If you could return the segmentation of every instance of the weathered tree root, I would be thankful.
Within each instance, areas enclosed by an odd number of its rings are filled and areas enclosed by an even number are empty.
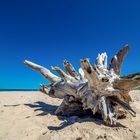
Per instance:
[[[56,111],[56,115],[71,114],[82,114],[84,110],[91,110],[93,114],[100,113],[105,124],[110,125],[115,125],[119,116],[128,114],[126,112],[130,113],[132,116],[136,116],[135,111],[131,108],[129,104],[132,100],[128,92],[135,87],[140,85],[140,73],[137,73],[122,77],[121,77],[120,73],[122,64],[124,59],[128,53],[129,47],[127,44],[125,47],[116,53],[112,59],[108,69],[107,62],[107,54],[105,53],[99,54],[94,65],[90,63],[89,59],[80,60],[81,68],[79,69],[79,73],[75,70],[71,63],[65,60],[63,64],[65,71],[56,66],[51,68],[61,76],[59,77],[55,75],[47,69],[42,66],[36,64],[26,60],[25,59],[24,63],[31,68],[41,73],[45,78],[51,82],[50,86],[41,84],[41,91],[46,94],[52,97],[57,98],[62,98],[63,101]]]

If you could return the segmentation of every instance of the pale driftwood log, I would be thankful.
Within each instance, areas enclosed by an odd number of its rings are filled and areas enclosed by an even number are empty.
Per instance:
[[[130,46],[128,45],[126,45],[123,49],[119,50],[116,55],[112,58],[111,62],[110,67],[109,69],[113,69],[116,74],[119,75],[120,75],[121,67],[124,59],[128,53]]]
[[[73,96],[78,99],[82,94],[81,92],[85,91],[87,88],[87,79],[81,79],[80,75],[75,77],[68,75],[61,69],[60,68],[55,66],[56,67],[50,67],[57,72],[58,72],[61,77],[61,78],[56,76],[53,74],[47,69],[42,66],[39,65],[26,60],[24,62],[26,65],[39,72],[46,78],[51,81],[51,84],[47,86],[44,86],[40,89],[45,93],[49,92],[48,93],[49,96],[59,98],[63,98],[67,95]]]
[[[92,87],[97,87],[99,85],[99,81],[98,76],[91,64],[89,63],[89,59],[84,59],[86,60],[80,60],[80,63],[85,75],[85,76],[88,80],[88,84],[90,89],[94,88]]]
[[[114,88],[123,90],[127,91],[128,90],[129,91],[133,89],[135,87],[140,85],[140,81],[135,80],[131,80],[122,78],[119,80],[115,81],[113,85],[114,87]]]
[[[41,73],[44,77],[52,82],[56,82],[60,80],[60,78],[52,73],[49,71],[51,70],[49,70],[44,67],[40,65],[38,65],[30,61],[25,60],[24,63],[25,64],[29,67]]]
[[[132,73],[134,74],[130,74],[126,76],[122,76],[122,78],[133,80],[137,80],[140,81],[140,73]]]
[[[73,67],[71,63],[66,60],[64,60],[63,65],[67,74],[71,76],[76,78],[77,77],[79,76],[78,71],[77,73],[74,67]]]
[[[126,115],[126,112],[130,113],[133,117],[136,115],[135,111],[130,107],[129,102],[132,100],[128,92],[135,87],[140,85],[140,81],[137,80],[140,78],[140,73],[132,74],[127,76],[121,77],[120,72],[123,61],[127,54],[129,49],[129,45],[127,45],[122,49],[113,57],[109,69],[107,63],[107,54],[105,53],[100,54],[99,53],[94,65],[90,63],[89,59],[80,60],[81,67],[79,70],[79,74],[74,68],[71,63],[65,60],[63,64],[64,70],[58,67],[52,67],[52,70],[56,71],[61,77],[56,76],[47,69],[42,66],[36,64],[26,60],[25,63],[26,65],[39,72],[47,79],[52,83],[48,85],[41,84],[41,91],[46,94],[52,97],[57,98],[62,98],[63,101],[56,111],[56,115],[88,114],[87,110],[91,110],[93,114],[100,113],[104,122],[108,125],[115,125],[119,115]]]

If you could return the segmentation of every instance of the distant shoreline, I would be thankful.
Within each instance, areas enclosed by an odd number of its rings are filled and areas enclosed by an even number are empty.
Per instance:
[[[40,91],[37,89],[0,89],[0,93],[2,91]]]

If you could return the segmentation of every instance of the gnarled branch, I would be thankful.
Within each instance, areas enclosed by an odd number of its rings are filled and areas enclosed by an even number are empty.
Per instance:
[[[66,60],[64,60],[63,65],[67,74],[73,77],[77,78],[79,75],[76,71],[71,63]]]
[[[113,69],[116,74],[119,75],[120,75],[121,67],[124,60],[124,59],[128,53],[130,46],[128,45],[126,45],[123,49],[119,50],[113,58],[112,57],[111,63],[109,69]]]
[[[27,60],[25,60],[24,63],[25,64],[29,67],[39,72],[48,80],[52,82],[56,82],[60,80],[60,78],[52,73],[50,72],[51,71],[46,68],[40,65],[39,65]]]

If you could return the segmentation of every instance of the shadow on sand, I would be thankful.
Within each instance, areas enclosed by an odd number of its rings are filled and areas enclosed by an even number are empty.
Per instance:
[[[98,125],[104,124],[101,118],[101,115],[95,114],[97,115],[92,116],[94,115],[75,116],[68,116],[70,115],[64,116],[58,116],[58,119],[64,121],[58,126],[48,126],[49,131],[50,130],[54,130],[57,131],[65,128],[66,127],[67,127],[77,122],[79,123],[86,122],[93,122],[97,124]],[[40,116],[49,115],[47,114],[55,115],[55,110],[56,110],[58,106],[54,105],[50,105],[43,102],[42,102],[38,101],[40,102],[36,102],[33,104],[24,104],[24,105],[32,108],[36,108],[35,109],[34,111],[38,111],[39,110],[43,112],[41,113],[36,115],[36,116]],[[115,127],[120,127],[127,128],[127,127],[119,123],[118,122],[116,126],[112,126]]]
[[[55,115],[55,113],[54,113],[58,106],[54,105],[50,105],[43,102],[38,101],[38,102],[33,103],[35,104],[23,104],[31,108],[35,108],[34,111],[39,111],[39,110],[43,112],[39,114],[37,114],[37,116],[41,116],[48,115],[48,114]]]

